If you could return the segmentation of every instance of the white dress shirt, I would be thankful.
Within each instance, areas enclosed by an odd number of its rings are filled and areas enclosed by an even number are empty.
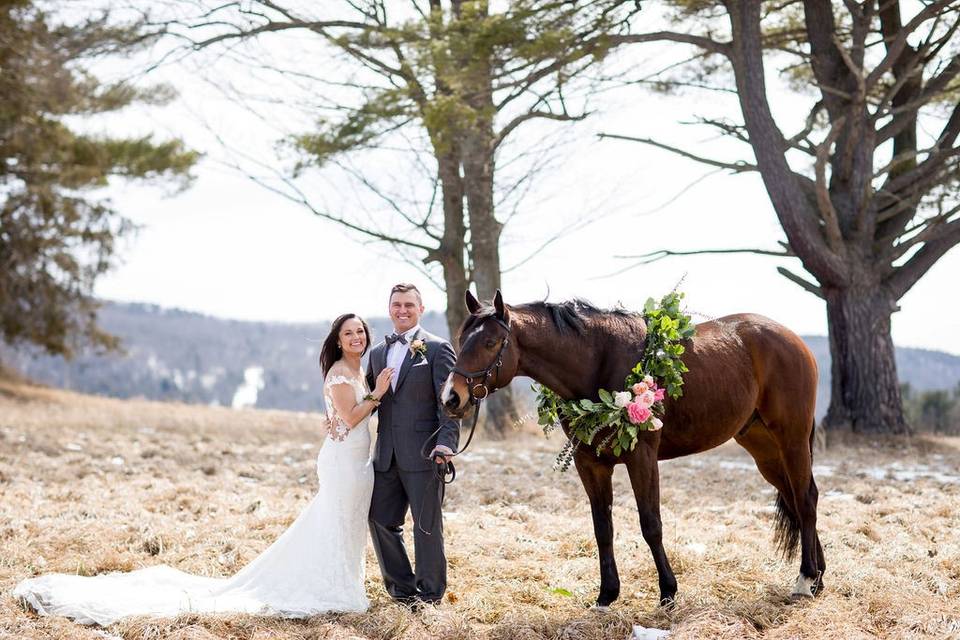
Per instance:
[[[393,368],[393,373],[391,383],[391,388],[395,391],[401,367],[405,357],[409,350],[412,337],[420,328],[419,324],[402,334],[406,340],[406,344],[402,343],[398,340],[388,347],[387,362],[387,367]]]

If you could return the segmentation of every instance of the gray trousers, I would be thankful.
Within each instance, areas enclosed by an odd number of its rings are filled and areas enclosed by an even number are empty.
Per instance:
[[[442,499],[442,486],[433,471],[408,472],[399,469],[394,459],[389,470],[376,473],[369,517],[369,526],[374,548],[388,593],[395,599],[404,601],[417,598],[432,602],[440,601],[445,591],[447,565],[444,550],[441,507]],[[408,507],[413,512],[414,528],[415,573],[411,566],[403,538],[403,526]]]

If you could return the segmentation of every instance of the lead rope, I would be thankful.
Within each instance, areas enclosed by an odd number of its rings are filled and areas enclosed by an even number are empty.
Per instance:
[[[451,459],[443,463],[436,462],[433,480],[436,484],[437,496],[437,508],[441,508],[445,493],[445,487],[453,483],[456,478],[456,467]],[[463,447],[448,457],[455,457],[466,451],[472,441],[478,421],[482,399],[473,397],[471,401],[474,406],[474,415],[467,441]],[[421,449],[421,456],[426,460],[436,461],[436,459],[431,459],[426,451],[427,446],[443,427],[439,426],[427,439]],[[427,535],[432,535],[431,531],[424,529],[422,525],[426,500],[421,505],[419,516],[416,521],[418,529]]]
[[[463,372],[454,367],[451,372],[462,376],[470,388],[471,402],[474,406],[474,414],[473,421],[466,444],[456,452],[450,455],[451,458],[461,454],[467,449],[472,441],[478,422],[481,403],[488,395],[496,390],[488,391],[486,384],[491,372],[496,368],[496,377],[499,382],[503,352],[509,344],[511,329],[508,323],[497,318],[497,322],[507,330],[507,335],[503,340],[497,353],[490,365],[486,369],[476,372]],[[437,485],[437,510],[441,507],[445,492],[445,487],[453,482],[456,478],[456,470],[452,460],[435,464],[434,480]],[[432,459],[426,451],[427,445],[438,435],[442,428],[442,424],[430,435],[421,447],[421,457],[426,460],[436,462],[436,458]],[[426,530],[422,527],[424,509],[426,501],[421,504],[420,514],[416,521],[417,528],[428,536],[433,533]],[[473,384],[474,379],[478,378],[482,373],[482,378],[478,383]]]

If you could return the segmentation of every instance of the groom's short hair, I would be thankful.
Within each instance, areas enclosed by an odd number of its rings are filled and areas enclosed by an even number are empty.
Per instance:
[[[420,305],[423,305],[422,297],[420,292],[416,285],[409,283],[398,283],[392,287],[390,294],[391,301],[393,294],[398,293],[414,292]]]

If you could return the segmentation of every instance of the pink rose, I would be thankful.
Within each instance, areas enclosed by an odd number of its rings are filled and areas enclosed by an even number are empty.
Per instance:
[[[634,399],[636,403],[640,404],[647,408],[651,407],[655,401],[655,395],[653,391],[648,390],[643,393],[639,395]]]
[[[652,414],[649,408],[639,403],[635,402],[630,404],[627,406],[628,416],[630,421],[635,424],[643,424],[650,418]]]
[[[647,384],[649,388],[655,388],[655,383],[653,377],[648,374],[644,376],[643,382]]]
[[[632,385],[632,390],[634,394],[639,396],[645,392],[649,389],[648,385],[644,382],[639,382]]]
[[[659,430],[663,427],[663,423],[658,417],[653,417],[651,420],[651,426],[653,431]]]
[[[661,388],[657,388],[654,392],[654,399],[657,403],[658,402],[663,400],[665,396],[665,391]]]

